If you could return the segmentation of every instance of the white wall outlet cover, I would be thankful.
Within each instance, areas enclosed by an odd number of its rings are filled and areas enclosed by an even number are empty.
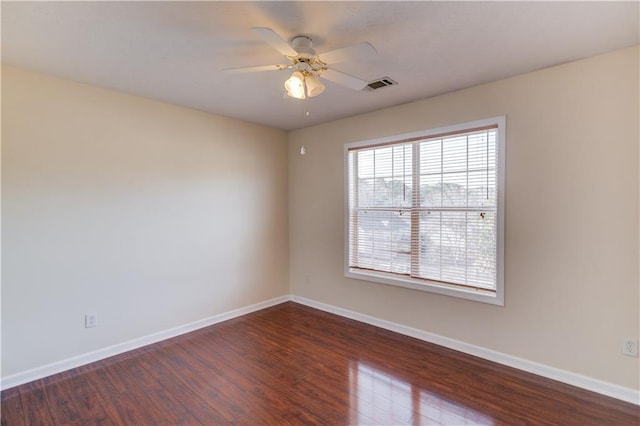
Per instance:
[[[624,338],[623,341],[622,349],[622,353],[629,356],[638,357],[638,340],[636,339],[628,338]]]
[[[89,328],[96,327],[97,325],[97,313],[88,313],[86,314],[85,315],[85,328]]]

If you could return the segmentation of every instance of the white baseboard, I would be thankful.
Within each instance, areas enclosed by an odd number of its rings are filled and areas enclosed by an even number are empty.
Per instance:
[[[640,392],[633,389],[620,386],[564,370],[509,355],[432,333],[384,320],[374,317],[323,303],[310,299],[298,296],[292,296],[291,301],[375,326],[465,353],[554,380],[595,392],[638,405],[640,405]]]
[[[0,380],[0,389],[4,390],[13,387],[97,361],[135,349],[193,331],[234,318],[292,300],[290,295],[286,295],[216,315],[186,324],[114,345],[32,369],[4,377]]]
[[[635,390],[527,360],[417,329],[302,297],[286,295],[210,317],[84,354],[4,377],[0,380],[0,389],[6,389],[78,367],[154,343],[193,331],[285,302],[291,301],[412,337],[508,366],[595,392],[638,405],[640,405],[640,392]]]

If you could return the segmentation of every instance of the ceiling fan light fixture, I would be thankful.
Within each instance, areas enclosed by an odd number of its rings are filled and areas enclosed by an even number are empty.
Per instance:
[[[306,91],[307,97],[314,97],[320,95],[324,91],[325,87],[319,80],[316,75],[310,74],[305,77]]]
[[[305,99],[305,78],[301,71],[295,71],[290,77],[290,78],[286,80],[284,85],[287,95],[293,98],[298,99]]]

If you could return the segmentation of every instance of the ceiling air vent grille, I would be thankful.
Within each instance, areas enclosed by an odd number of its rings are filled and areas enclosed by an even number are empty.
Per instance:
[[[366,87],[367,90],[376,90],[381,88],[398,84],[397,82],[388,77],[385,77],[378,79],[368,83]]]

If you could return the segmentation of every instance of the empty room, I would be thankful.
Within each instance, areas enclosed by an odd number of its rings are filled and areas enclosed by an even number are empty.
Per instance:
[[[336,1],[68,2],[1,1],[1,19],[1,413],[1,425],[265,425],[278,424],[357,425],[640,425],[640,3],[635,1],[539,2]]]

